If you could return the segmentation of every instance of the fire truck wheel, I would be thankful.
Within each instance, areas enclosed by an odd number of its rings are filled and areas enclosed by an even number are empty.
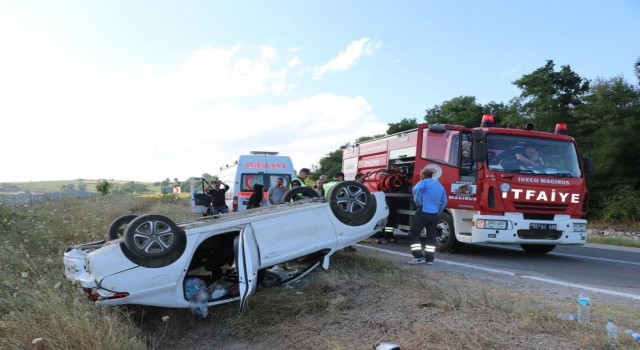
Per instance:
[[[459,249],[462,245],[455,237],[455,233],[454,229],[453,220],[450,214],[445,211],[440,217],[438,227],[441,231],[441,235],[436,239],[436,250],[443,252],[454,252]]]
[[[123,236],[126,227],[131,221],[137,217],[137,215],[125,215],[117,218],[111,223],[108,229],[107,234],[107,240],[114,240],[119,238]]]
[[[556,246],[557,245],[536,244],[520,244],[521,248],[526,252],[532,254],[545,254],[552,251]]]
[[[313,189],[309,187],[295,187],[285,192],[283,199],[284,204],[291,201],[291,200],[296,201],[302,199],[319,197],[318,193]]]
[[[375,214],[376,204],[374,196],[370,192],[364,185],[354,181],[345,181],[337,184],[332,187],[327,195],[333,214],[343,223],[350,226],[360,226],[370,221]]]
[[[161,215],[149,214],[138,217],[130,222],[127,226],[124,233],[124,244],[130,254],[140,258],[157,261],[161,261],[166,264],[174,262],[183,253],[186,246],[186,234],[170,219]],[[167,261],[168,256],[172,258]]]

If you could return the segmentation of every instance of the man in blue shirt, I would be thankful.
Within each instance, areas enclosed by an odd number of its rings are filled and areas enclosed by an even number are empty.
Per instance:
[[[438,218],[443,211],[447,203],[447,198],[444,186],[432,178],[433,174],[433,170],[425,167],[420,173],[420,180],[413,188],[413,194],[414,200],[417,206],[416,212],[411,221],[409,233],[409,237],[411,245],[411,252],[414,258],[407,263],[414,265],[417,264],[433,264],[434,260],[435,247],[436,241]],[[420,238],[423,228],[426,228],[427,237],[426,244],[423,246]]]

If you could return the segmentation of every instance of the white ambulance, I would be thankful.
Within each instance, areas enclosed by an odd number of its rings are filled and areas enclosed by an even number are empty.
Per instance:
[[[254,184],[263,184],[264,194],[265,199],[269,188],[276,184],[276,177],[283,177],[285,188],[296,174],[289,156],[279,156],[277,152],[253,151],[248,155],[241,155],[238,160],[233,164],[220,167],[217,178],[230,187],[226,194],[226,201],[229,211],[241,211],[246,210],[248,200],[252,193]],[[203,178],[190,178],[191,206],[192,212],[205,214],[212,198],[204,192],[209,182]]]

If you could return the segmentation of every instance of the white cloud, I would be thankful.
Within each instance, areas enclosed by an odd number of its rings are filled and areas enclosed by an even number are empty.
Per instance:
[[[384,132],[387,126],[373,114],[369,102],[361,96],[341,96],[330,93],[318,94],[274,104],[265,103],[268,97],[284,96],[296,86],[288,69],[292,59],[280,60],[277,48],[266,46],[250,48],[239,45],[227,48],[206,47],[195,50],[177,67],[161,74],[152,64],[137,65],[114,71],[81,57],[78,53],[37,32],[6,24],[0,28],[0,46],[4,47],[0,60],[0,94],[4,101],[0,106],[3,134],[0,140],[3,165],[0,181],[28,181],[85,178],[100,178],[145,181],[158,181],[167,177],[185,179],[190,176],[216,172],[219,166],[229,163],[252,150],[274,150],[292,157],[296,168],[307,167],[318,162],[321,157],[358,137]],[[367,52],[365,42],[358,51]]]
[[[314,79],[321,79],[324,74],[328,72],[343,71],[355,66],[361,57],[370,55],[381,46],[381,42],[373,42],[368,38],[366,37],[359,40],[357,40],[349,44],[344,50],[340,52],[338,56],[334,58],[325,64],[314,69]]]

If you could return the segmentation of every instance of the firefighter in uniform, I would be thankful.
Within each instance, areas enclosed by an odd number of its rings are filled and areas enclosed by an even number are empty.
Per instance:
[[[425,167],[420,173],[420,181],[413,188],[413,194],[414,200],[417,206],[416,212],[411,221],[409,233],[409,237],[411,246],[411,252],[414,258],[407,263],[414,265],[417,264],[433,264],[434,259],[438,220],[439,216],[443,211],[447,203],[447,198],[445,189],[441,184],[432,178],[433,174],[433,170]],[[423,228],[426,228],[427,236],[426,243],[423,248],[420,237]]]

